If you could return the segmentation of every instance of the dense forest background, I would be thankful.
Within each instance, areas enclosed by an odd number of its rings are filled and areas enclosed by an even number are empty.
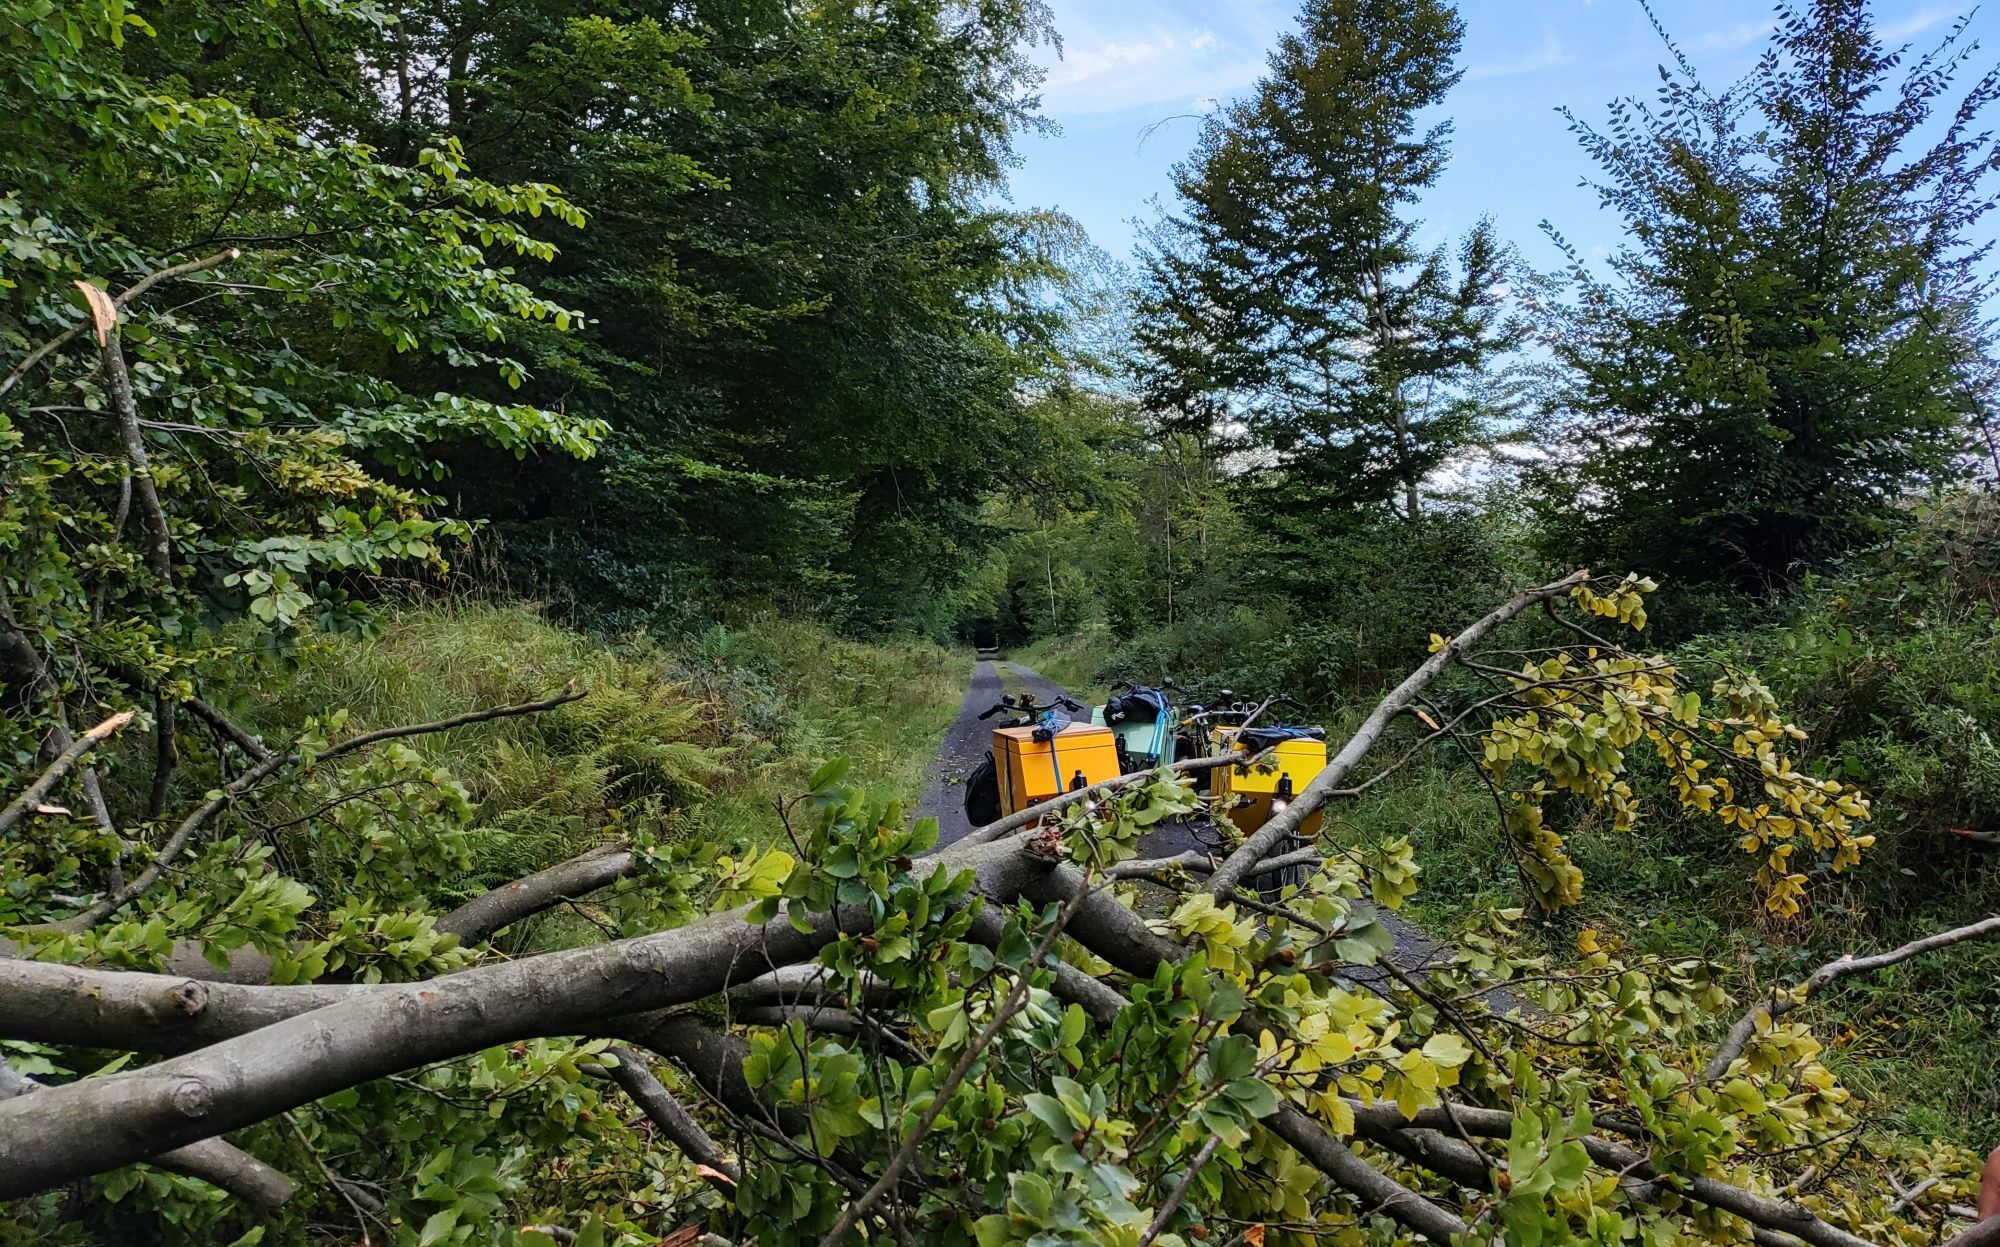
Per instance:
[[[56,958],[146,966],[178,935],[393,979],[462,965],[464,953],[401,920],[615,836],[724,877],[774,835],[770,810],[838,753],[908,795],[963,686],[959,651],[999,643],[1077,689],[1173,676],[1299,696],[1334,725],[1511,591],[1582,567],[1658,578],[1646,639],[1684,659],[1747,662],[1812,736],[1801,759],[1876,796],[1875,851],[1780,922],[1741,875],[1731,832],[1674,813],[1617,836],[1585,812],[1568,835],[1592,887],[1579,907],[1507,937],[1544,951],[1612,932],[1637,956],[1703,956],[1762,983],[1854,942],[1884,943],[1990,911],[2000,865],[2000,545],[1991,237],[2000,77],[1963,22],[1934,47],[1885,47],[1862,0],[1786,4],[1754,73],[1718,90],[1662,31],[1663,72],[1622,101],[1575,100],[1571,124],[1626,242],[1608,261],[1532,272],[1488,224],[1442,240],[1423,221],[1423,195],[1449,160],[1461,24],[1444,0],[1307,0],[1255,89],[1210,116],[1135,257],[1104,256],[1072,220],[1006,198],[1013,140],[1039,124],[1033,51],[1056,37],[1041,0],[602,0],[0,1],[0,753],[13,791],[114,707],[139,716],[43,835],[0,839],[0,927],[74,920]],[[1838,1072],[1883,1099],[1893,1127],[1944,1147],[1991,1147],[2000,1070],[1992,951],[1949,973],[1914,968],[1853,1006]],[[267,1129],[315,1159],[376,1151],[372,1177],[415,1225],[487,1181],[527,1208],[550,1184],[472,1161],[578,1109],[525,1094],[489,1122],[441,1094],[382,1138],[368,1134],[393,1090]],[[534,696],[570,680],[594,694],[542,717],[327,769],[169,874],[134,869],[180,807],[240,780],[224,714],[297,741]],[[1428,865],[1416,912],[1448,926],[1515,898],[1486,791],[1447,753],[1388,784],[1343,835],[1411,837]],[[9,1204],[0,1242],[200,1239],[235,1214],[160,1177],[109,1180],[113,1200]],[[687,917],[682,895],[550,918],[532,936],[545,947]],[[442,1137],[464,1172],[452,1194],[416,1178]],[[27,1074],[73,1074],[53,1048],[1,1042]],[[660,1205],[690,1207],[698,1181],[654,1172]],[[362,878],[367,903],[315,906]],[[326,1191],[313,1225],[348,1216]]]

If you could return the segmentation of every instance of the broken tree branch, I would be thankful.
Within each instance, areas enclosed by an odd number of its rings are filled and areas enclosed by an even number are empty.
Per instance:
[[[169,280],[218,267],[241,256],[240,249],[231,248],[213,255],[162,269],[141,278],[125,291],[111,300],[114,306],[121,308],[155,286]],[[42,360],[61,348],[94,323],[91,317],[81,321],[34,349],[0,381],[0,395],[6,394]]]
[[[1376,705],[1334,757],[1293,800],[1288,808],[1272,817],[1223,862],[1212,875],[1206,890],[1217,898],[1236,890],[1273,848],[1295,834],[1304,820],[1324,804],[1378,741],[1391,722],[1405,711],[1428,686],[1483,638],[1530,607],[1565,594],[1588,579],[1589,573],[1581,570],[1561,580],[1525,591],[1450,639]]]
[[[1023,809],[994,822],[974,829],[953,843],[977,844],[997,841],[1036,822],[1045,816],[1059,812],[1074,804],[1106,795],[1141,782],[1157,774],[1159,767],[1152,770],[1129,773],[1080,789],[1075,789]],[[1268,750],[1253,756],[1232,753],[1178,761],[1165,769],[1177,774],[1191,773],[1236,764],[1248,765],[1262,758]]]
[[[71,932],[88,930],[152,888],[213,818],[238,799],[287,766],[307,760],[300,753],[270,754],[212,796],[184,818],[144,871],[123,887],[114,890],[71,918],[45,924],[40,929]],[[584,697],[582,690],[566,689],[563,693],[544,700],[473,711],[436,722],[379,729],[333,745],[310,759],[315,764],[334,759],[385,740],[442,732],[470,724],[542,712]]]
[[[219,1138],[209,1138],[145,1158],[144,1163],[207,1182],[262,1211],[272,1211],[288,1202],[300,1188],[292,1178]],[[47,1089],[0,1060],[0,1102]]]
[[[1945,1241],[1940,1247],[2000,1247],[2000,1217],[1989,1217]]]
[[[183,704],[190,712],[227,738],[254,761],[261,761],[271,756],[271,750],[253,735],[211,704],[198,697],[190,697]]]
[[[131,721],[134,712],[128,710],[113,715],[74,739],[31,785],[0,812],[0,832],[7,831],[38,806],[76,763],[93,749]]]
[[[683,1104],[671,1094],[647,1066],[646,1062],[629,1048],[615,1046],[607,1053],[617,1061],[606,1073],[646,1115],[668,1140],[705,1171],[702,1175],[709,1184],[731,1196],[741,1178],[738,1168]]]
[[[1709,1082],[1723,1075],[1744,1050],[1760,1028],[1805,1004],[1817,993],[1838,980],[1879,970],[1914,958],[1928,952],[1969,940],[2000,936],[2000,914],[1972,924],[1926,936],[1887,952],[1858,958],[1849,953],[1820,967],[1799,987],[1784,993],[1773,993],[1771,997],[1756,1004],[1732,1025],[1721,1045],[1703,1070],[1703,1079]]]
[[[0,584],[0,688],[13,685],[24,690],[29,698],[49,702],[51,723],[42,745],[42,756],[52,760],[68,750],[74,739],[67,723],[62,689],[49,671],[31,637],[16,616],[4,586]],[[94,765],[85,764],[80,775],[80,787],[92,819],[106,836],[123,846],[125,842],[111,816]]]
[[[345,999],[150,1067],[50,1089],[37,1113],[0,1103],[0,1198],[13,1197],[129,1163],[143,1156],[259,1121],[360,1082],[522,1038],[576,1034],[619,1015],[699,1001],[778,966],[806,961],[841,932],[863,929],[871,918],[864,906],[813,916],[801,931],[785,916],[764,924],[745,923],[743,910],[718,914],[660,934],[477,967],[432,980],[356,990]],[[1051,865],[1005,843],[944,855],[947,865],[972,869],[979,890],[997,898],[1018,895]]]
[[[1139,1242],[1138,1247],[1149,1247],[1164,1230],[1175,1212],[1183,1202],[1195,1179],[1220,1145],[1221,1136],[1212,1134],[1202,1144],[1189,1164],[1186,1172],[1166,1201],[1161,1206]]]
[[[617,881],[631,871],[635,858],[628,847],[616,844],[599,846],[550,867],[492,889],[456,908],[437,922],[436,930],[458,935],[464,944],[483,942],[502,929],[563,902],[592,893]]]
[[[314,762],[329,760],[387,740],[445,732],[459,727],[511,717],[519,717],[542,713],[583,698],[587,691],[569,686],[558,694],[538,701],[506,705],[471,711],[433,722],[384,728],[364,733],[332,746],[313,758]]]

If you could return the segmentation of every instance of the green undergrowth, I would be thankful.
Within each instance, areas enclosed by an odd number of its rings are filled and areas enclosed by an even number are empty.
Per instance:
[[[1588,809],[1556,802],[1550,816],[1585,879],[1581,902],[1553,916],[1528,915],[1515,925],[1523,951],[1570,955],[1586,930],[1645,956],[1700,957],[1727,970],[1737,998],[1801,982],[1818,966],[1847,952],[1878,951],[1990,916],[2000,895],[2000,844],[1983,843],[2000,829],[2000,503],[1972,495],[1921,513],[1895,540],[1819,575],[1782,600],[1744,604],[1735,630],[1690,640],[1671,651],[1698,688],[1710,678],[1701,666],[1721,660],[1755,669],[1810,738],[1797,748],[1807,770],[1857,783],[1875,799],[1874,843],[1858,868],[1836,876],[1812,864],[1808,909],[1791,921],[1766,914],[1736,831],[1676,806],[1650,757],[1629,759],[1645,811],[1636,827],[1622,833]],[[1832,1068],[1871,1102],[1875,1122],[1986,1149],[2000,1136],[2000,941],[1966,943],[1828,990],[1809,1015]],[[1433,749],[1363,797],[1328,810],[1328,832],[1343,846],[1408,836],[1424,871],[1405,914],[1425,931],[1446,939],[1480,914],[1526,904],[1490,793],[1469,757],[1447,744]],[[1078,634],[1038,643],[1017,656],[1052,678],[1084,678],[1118,665],[1106,638]],[[1422,730],[1405,719],[1368,759],[1376,767],[1402,756]],[[1377,694],[1362,691],[1327,716],[1334,740]]]
[[[347,715],[334,736],[394,725],[437,721],[475,709],[540,700],[571,686],[586,692],[581,699],[535,715],[485,722],[405,742],[465,786],[475,812],[470,892],[552,863],[636,827],[729,850],[767,843],[782,833],[774,804],[803,790],[817,765],[836,755],[910,805],[921,789],[925,770],[962,693],[965,663],[930,642],[858,642],[810,624],[774,618],[667,639],[634,634],[608,642],[559,626],[528,607],[459,603],[390,609],[373,635],[316,637],[291,667],[246,685],[221,685],[221,696],[255,728],[282,739],[334,706]]]
[[[1073,695],[1094,705],[1104,702],[1108,683],[1104,680],[1102,657],[1109,639],[1098,633],[1078,632],[1040,639],[1023,648],[1009,653],[1009,659],[1066,688]]]

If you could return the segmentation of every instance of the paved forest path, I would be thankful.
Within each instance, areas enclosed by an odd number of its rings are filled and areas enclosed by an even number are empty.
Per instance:
[[[995,704],[1006,690],[1000,668],[1006,667],[1006,683],[1031,694],[1037,702],[1046,702],[1068,691],[1021,664],[981,658],[976,663],[968,690],[937,754],[915,814],[938,819],[940,846],[952,843],[973,830],[963,808],[964,781],[990,747],[991,721],[981,722],[978,716]],[[1363,904],[1394,933],[1396,943],[1389,959],[1406,972],[1420,972],[1445,946],[1394,914]],[[1159,829],[1141,840],[1139,854],[1146,858],[1166,857],[1205,847],[1186,827],[1177,823]]]

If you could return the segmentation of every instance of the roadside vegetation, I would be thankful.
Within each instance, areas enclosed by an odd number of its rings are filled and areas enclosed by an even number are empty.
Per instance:
[[[912,808],[969,672],[958,654],[926,641],[859,642],[811,624],[768,617],[676,637],[585,635],[551,621],[531,606],[469,602],[389,608],[366,635],[319,638],[304,646],[275,690],[214,681],[246,724],[275,737],[296,733],[326,705],[344,706],[350,732],[447,718],[469,706],[516,704],[567,686],[589,695],[544,714],[417,740],[409,747],[465,788],[477,829],[470,837],[473,863],[462,882],[468,896],[602,842],[632,820],[657,820],[669,840],[729,854],[764,849],[780,833],[772,812],[830,758],[844,757],[888,794]]]
[[[299,0],[298,4],[0,0],[0,858],[0,1243],[581,1247],[1300,1247],[1328,1243],[1993,1247],[1964,1208],[2000,1126],[2000,537],[1991,236],[2000,81],[1963,20],[1920,49],[1891,46],[1868,0],[1783,0],[1754,71],[1719,88],[1662,24],[1661,71],[1570,117],[1622,246],[1537,274],[1487,222],[1440,237],[1422,207],[1448,161],[1464,25],[1448,0],[1305,0],[1256,84],[1210,112],[1129,269],[1096,252],[1072,220],[1004,200],[1055,17],[1040,1]],[[910,808],[981,643],[1083,693],[1168,677],[1304,699],[1331,739],[1380,743],[1320,773],[1225,857],[1140,861],[1146,832],[1203,804],[1184,776],[1158,771],[943,849]],[[1258,891],[1261,865],[1314,813],[1325,819],[1291,890]],[[1398,906],[1447,941],[1419,973],[1384,962]]]

